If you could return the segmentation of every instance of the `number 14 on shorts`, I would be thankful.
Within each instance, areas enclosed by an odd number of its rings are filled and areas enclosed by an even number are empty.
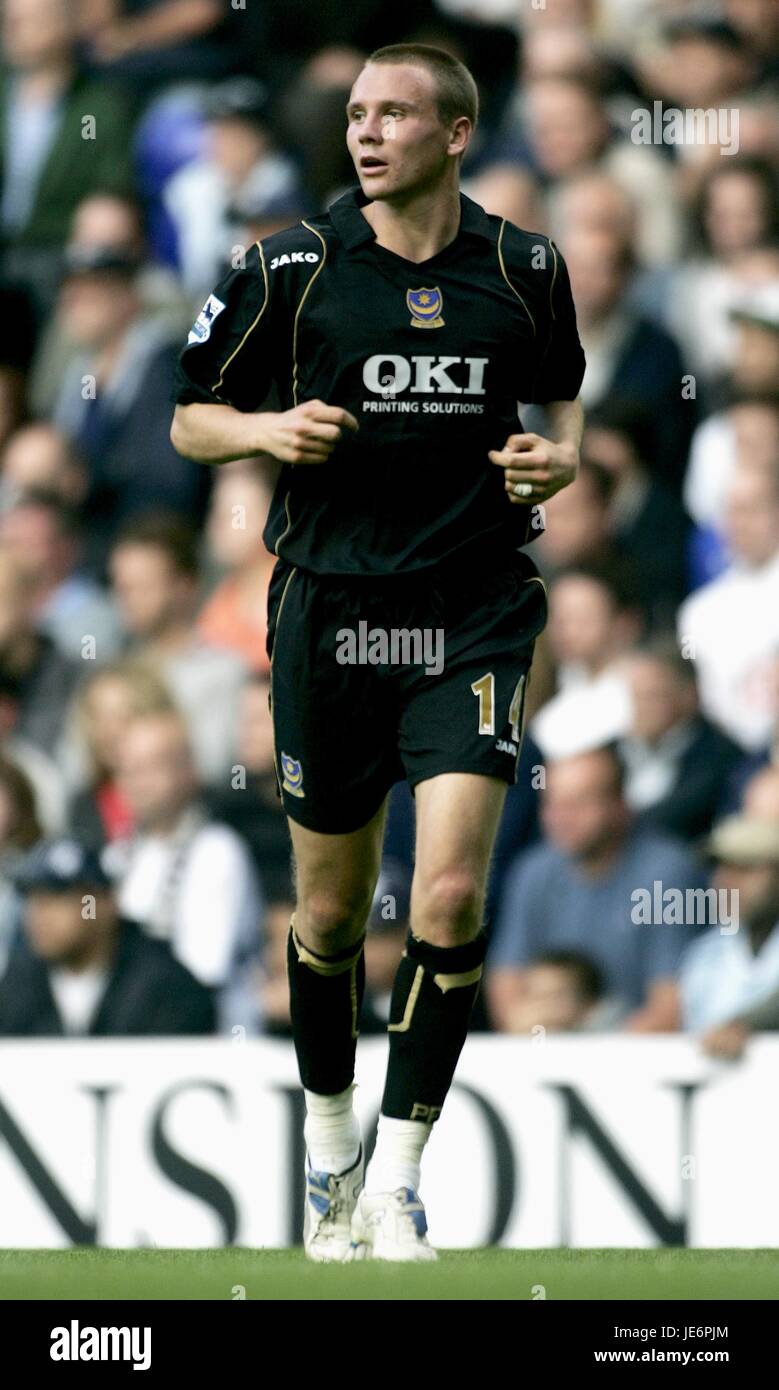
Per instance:
[[[471,691],[478,699],[479,734],[495,735],[495,673],[489,672],[471,685]],[[508,717],[511,728],[511,735],[515,742],[520,743],[525,686],[527,677],[525,672],[519,679],[515,687],[509,708]]]

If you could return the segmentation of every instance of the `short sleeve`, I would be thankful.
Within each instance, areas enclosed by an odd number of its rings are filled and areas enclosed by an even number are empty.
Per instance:
[[[207,298],[190,331],[186,345],[180,356],[174,392],[176,402],[183,405],[198,402],[229,404],[244,412],[257,410],[268,396],[273,382],[272,321],[267,270],[262,248],[256,243],[247,256],[245,267],[230,271]]]
[[[549,297],[549,328],[546,345],[533,386],[532,396],[526,403],[544,404],[557,400],[574,400],[580,391],[585,369],[585,358],[578,334],[575,310],[568,272],[564,259],[554,242],[549,243],[552,258]]]

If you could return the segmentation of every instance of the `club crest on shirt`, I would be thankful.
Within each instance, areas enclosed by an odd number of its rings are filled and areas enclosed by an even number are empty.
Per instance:
[[[443,300],[442,294],[439,288],[424,288],[408,289],[406,295],[406,303],[411,315],[411,326],[423,328],[433,328],[444,326],[444,321],[441,315]]]
[[[299,798],[304,798],[305,794],[302,789],[303,775],[301,762],[281,751],[281,768],[283,776],[282,789]]]
[[[188,336],[188,344],[202,343],[208,340],[214,320],[226,307],[224,303],[213,294],[210,294],[205,304],[199,313],[195,322]]]

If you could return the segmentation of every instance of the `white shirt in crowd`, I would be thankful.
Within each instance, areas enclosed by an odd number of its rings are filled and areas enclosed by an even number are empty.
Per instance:
[[[175,955],[203,985],[222,991],[221,1023],[224,1027],[237,1023],[251,1025],[258,1012],[248,980],[257,958],[263,919],[263,898],[251,858],[240,837],[228,826],[204,821],[197,813],[188,812],[173,835],[138,834],[126,845],[126,864],[120,878],[118,901],[121,915],[141,924],[149,934],[168,941]]]
[[[165,188],[163,196],[166,208],[176,227],[181,278],[186,289],[196,296],[209,292],[232,261],[236,239],[236,228],[228,219],[227,212],[233,195],[221,171],[207,159],[188,162],[172,176]],[[294,164],[284,155],[271,152],[255,166],[243,186],[242,192],[250,191],[261,206],[295,194],[297,180]]]
[[[66,1035],[86,1035],[100,1005],[109,981],[109,971],[98,967],[81,971],[74,971],[59,967],[49,970],[49,983]]]
[[[17,82],[11,81],[5,117],[4,164],[4,180],[0,211],[0,219],[4,228],[17,230],[24,227],[32,212],[38,191],[39,181],[57,134],[62,112],[61,100],[57,97],[39,96],[31,100],[28,91],[20,98]]]
[[[680,985],[684,1028],[688,1030],[697,1031],[731,1021],[745,1011],[761,1003],[779,988],[779,923],[755,955],[744,928],[732,934],[723,933],[718,926],[708,931],[688,948],[680,967]]]
[[[206,784],[225,784],[236,755],[236,731],[241,698],[247,677],[247,666],[236,653],[194,639],[188,647],[160,663],[160,671],[188,723],[195,761],[200,776]],[[214,710],[220,711],[219,718],[214,717]]]
[[[568,671],[561,672],[561,689],[540,710],[530,724],[530,732],[545,759],[552,760],[581,754],[626,736],[631,725],[632,707],[629,686],[617,662],[593,678]]]
[[[640,812],[652,807],[670,795],[679,778],[680,764],[694,737],[694,728],[691,721],[683,720],[674,726],[652,744],[640,738],[627,737],[620,743],[620,753],[625,769],[625,798],[631,809]]]
[[[775,707],[775,670],[779,648],[779,551],[768,563],[756,569],[736,564],[689,597],[681,606],[678,617],[678,633],[683,652],[696,662],[702,710],[747,751],[759,751],[769,743],[777,715]]]
[[[698,526],[722,530],[728,491],[736,470],[737,455],[735,429],[728,413],[723,411],[710,416],[697,428],[693,436],[684,484],[684,501],[687,511]]]

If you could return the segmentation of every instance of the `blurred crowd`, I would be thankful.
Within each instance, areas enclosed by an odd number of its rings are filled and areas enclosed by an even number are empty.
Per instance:
[[[544,507],[545,530],[531,547],[548,585],[549,626],[538,646],[523,753],[498,837],[488,905],[491,945],[476,1026],[503,1032],[691,1031],[712,1054],[739,1055],[752,1032],[779,1027],[779,4],[773,0],[483,0],[250,0],[3,0],[0,90],[0,985],[0,1036],[288,1033],[285,942],[294,897],[288,835],[276,793],[265,649],[265,602],[273,561],[260,539],[276,470],[272,460],[239,461],[212,471],[179,458],[168,442],[176,355],[203,300],[242,248],[326,206],[354,181],[344,142],[344,101],[370,49],[407,38],[439,44],[463,59],[478,79],[483,115],[463,169],[464,190],[491,212],[555,237],[568,263],[587,368],[582,391],[587,417],[579,478]],[[413,800],[403,784],[392,793],[384,863],[369,926],[364,1031],[382,1031],[405,934],[413,859]]]

